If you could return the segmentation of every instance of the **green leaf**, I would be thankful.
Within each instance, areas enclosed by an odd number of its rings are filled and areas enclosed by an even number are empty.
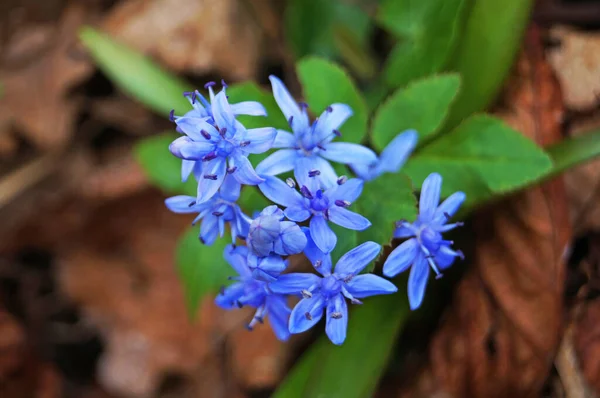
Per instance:
[[[464,24],[464,31],[450,62],[448,70],[459,72],[463,79],[463,85],[461,92],[453,106],[447,121],[445,129],[453,128],[472,113],[481,111],[491,104],[500,90],[522,44],[522,37],[528,22],[533,0],[474,0],[468,16]]]
[[[332,264],[335,265],[339,258],[347,252],[354,248],[358,245],[358,240],[357,231],[347,229],[333,223],[329,223],[329,225],[338,238],[337,243],[334,249],[331,253],[332,260]]]
[[[477,202],[487,198],[494,194],[504,193],[516,189],[534,181],[549,172],[553,165],[547,154],[530,140],[508,126],[498,119],[485,115],[475,115],[468,119],[452,131],[427,145],[410,158],[403,170],[415,181],[421,182],[430,172],[438,172],[445,178],[441,193],[445,196],[459,190],[465,192],[469,203]]]
[[[437,133],[448,112],[450,105],[458,92],[460,84],[460,77],[456,74],[443,74],[416,81],[403,89],[399,89],[382,104],[377,111],[372,125],[372,142],[377,149],[381,150],[399,133],[408,129],[415,129],[419,134],[420,141]]]
[[[228,284],[228,277],[235,274],[230,265],[224,260],[223,253],[226,246],[231,242],[227,239],[219,239],[211,246],[203,245],[198,238],[198,229],[194,228],[187,231],[179,240],[176,251],[176,258],[177,268],[183,287],[186,305],[190,318],[195,318],[201,301],[206,295],[218,292],[221,287]]]
[[[395,221],[403,219],[413,222],[417,217],[417,204],[412,183],[406,175],[395,173],[387,173],[372,181],[366,183],[360,198],[355,202],[357,207],[355,210],[371,221],[372,226],[359,234],[359,243],[373,241],[384,246],[389,244],[392,238],[395,227]]]
[[[270,91],[266,91],[253,82],[245,82],[233,85],[227,88],[227,94],[229,98],[229,102],[233,104],[244,101],[258,101],[264,106],[267,112],[267,117],[241,115],[236,118],[247,128],[272,127],[279,129],[284,129],[288,130],[289,126]]]
[[[350,312],[347,338],[342,346],[334,346],[324,334],[310,348],[291,371],[273,396],[275,398],[315,397],[342,398],[362,398],[372,396],[382,375],[394,346],[395,338],[409,313],[406,295],[395,294],[391,295],[366,298],[364,305],[356,307]]]
[[[184,82],[160,67],[142,54],[122,44],[115,41],[108,35],[90,27],[83,27],[79,33],[80,40],[87,48],[101,70],[121,89],[158,113],[166,115],[174,108],[177,114],[182,114],[191,109],[189,102],[182,96],[183,92],[189,90],[189,86]]]
[[[384,76],[387,83],[390,87],[400,87],[414,79],[426,76],[440,71],[445,65],[452,51],[458,33],[464,1],[460,0],[430,0],[426,1],[410,0],[384,0],[378,10],[377,18],[380,23],[393,33],[400,37],[400,41],[389,55],[384,68]]]
[[[184,193],[195,197],[197,184],[192,175],[185,184],[181,180],[181,160],[171,154],[168,149],[170,143],[180,135],[173,133],[163,133],[163,134],[140,140],[136,144],[134,148],[134,153],[137,160],[152,183],[168,193],[180,194]]]
[[[600,156],[600,130],[596,130],[579,136],[568,139],[558,143],[547,149],[549,154],[553,160],[554,166],[551,175],[555,175],[584,162],[594,158]]]
[[[313,57],[309,57],[301,60],[297,65],[298,76],[302,84],[305,98],[308,103],[313,114],[318,115],[333,103],[345,103],[353,109],[354,113],[340,128],[346,142],[360,142],[366,134],[368,114],[367,106],[363,97],[348,74],[339,66],[324,59]]]
[[[260,191],[257,186],[243,186],[242,188],[240,197],[237,202],[242,209],[252,218],[255,211],[262,211],[266,207],[272,204]]]

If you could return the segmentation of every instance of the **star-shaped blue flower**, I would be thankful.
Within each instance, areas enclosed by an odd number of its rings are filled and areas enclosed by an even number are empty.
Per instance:
[[[302,299],[292,310],[289,321],[289,330],[292,334],[304,332],[312,327],[322,318],[324,309],[326,313],[326,333],[331,341],[337,345],[342,344],[346,337],[348,318],[348,310],[345,298],[350,299],[353,304],[360,304],[359,299],[381,294],[390,294],[397,291],[396,285],[378,276],[371,274],[358,275],[380,252],[381,246],[373,242],[366,242],[344,254],[337,263],[333,273],[330,255],[323,253],[310,239],[304,252],[315,268],[323,277],[308,273],[293,273],[281,275],[278,280],[270,284],[270,290],[276,293],[302,295]]]
[[[185,161],[182,167],[182,176],[187,176],[192,170],[198,182],[197,202],[202,203],[212,198],[222,184],[226,174],[231,174],[239,183],[249,185],[256,185],[262,182],[262,178],[258,176],[247,158],[248,154],[257,154],[265,152],[272,147],[277,133],[275,129],[270,127],[251,129],[247,129],[236,119],[234,110],[228,102],[225,89],[214,96],[211,102],[210,113],[205,106],[204,111],[196,109],[181,117],[173,118],[179,131],[185,135],[173,141],[169,148],[172,153]],[[248,114],[256,110],[254,105],[244,105]],[[200,116],[205,114],[209,116]]]
[[[376,154],[370,149],[358,144],[339,142],[331,142],[335,137],[340,135],[339,128],[352,114],[352,110],[348,105],[336,103],[330,105],[311,125],[307,112],[307,105],[303,103],[299,104],[294,100],[281,80],[274,76],[270,76],[274,96],[276,101],[294,133],[292,134],[284,130],[277,130],[277,135],[273,147],[282,149],[273,153],[257,166],[257,173],[261,175],[277,175],[294,169],[296,179],[314,169],[320,170],[322,175],[321,182],[325,188],[335,185],[337,175],[328,160],[346,164],[371,164],[377,160]]]
[[[383,267],[384,276],[392,277],[404,271],[412,265],[408,282],[408,294],[410,306],[413,310],[419,307],[422,302],[431,266],[438,278],[442,275],[440,271],[448,268],[454,261],[456,257],[464,257],[460,250],[456,251],[451,248],[452,241],[444,240],[441,234],[463,224],[460,222],[447,224],[448,220],[456,213],[466,197],[463,192],[457,192],[451,195],[439,206],[442,177],[436,173],[432,173],[425,180],[422,186],[419,207],[419,216],[413,224],[403,221],[398,222],[398,227],[394,234],[394,238],[410,238],[394,249],[387,259]]]
[[[414,130],[408,130],[397,135],[384,149],[377,160],[370,164],[351,164],[350,167],[358,177],[366,181],[370,181],[387,172],[396,174],[406,161],[416,146],[418,139],[418,133]]]
[[[310,219],[310,233],[317,246],[325,253],[330,253],[337,244],[337,237],[328,225],[329,221],[348,229],[357,230],[364,230],[371,225],[370,221],[361,215],[347,209],[361,194],[364,182],[359,179],[352,179],[348,180],[344,177],[340,177],[335,185],[325,190],[321,189],[318,180],[319,170],[313,170],[308,173],[310,177],[299,180],[300,186],[300,194],[295,188],[295,184],[290,179],[290,186],[276,177],[270,176],[265,177],[265,182],[259,185],[259,188],[268,199],[287,208],[283,211],[287,218],[296,222],[302,222]]]
[[[194,213],[198,213],[198,216],[194,219],[193,224],[202,219],[199,237],[203,244],[212,245],[218,236],[223,237],[225,230],[225,225],[229,223],[231,227],[232,243],[238,238],[246,239],[248,232],[251,219],[242,212],[240,208],[235,202],[239,199],[240,193],[240,184],[231,176],[227,176],[219,192],[208,201],[198,204],[195,197],[184,195],[180,195],[168,198],[164,201],[166,205],[172,212],[185,214]]]
[[[248,265],[247,258],[248,251],[246,247],[229,245],[223,253],[226,260],[240,276],[232,279],[237,281],[226,288],[222,289],[220,294],[215,299],[215,303],[220,307],[226,309],[234,309],[249,306],[257,309],[254,316],[247,326],[249,330],[253,329],[257,323],[263,323],[267,316],[277,338],[282,341],[288,340],[290,335],[288,328],[288,319],[291,311],[287,304],[287,300],[285,296],[271,292],[266,281],[260,280],[253,277],[253,273]]]

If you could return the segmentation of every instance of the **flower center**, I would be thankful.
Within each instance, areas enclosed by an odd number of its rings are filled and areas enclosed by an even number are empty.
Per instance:
[[[442,237],[440,233],[427,226],[422,226],[417,235],[420,243],[431,252],[435,252],[440,248]]]
[[[321,282],[321,293],[324,297],[328,298],[337,295],[341,290],[342,284],[334,275],[330,275],[323,278]]]
[[[310,205],[311,209],[316,212],[320,212],[324,211],[329,208],[329,202],[328,198],[324,195],[323,196],[323,192],[320,188],[316,193],[312,200],[311,198]]]
[[[216,149],[217,155],[222,157],[226,157],[231,154],[234,148],[234,144],[229,141],[225,139],[221,139],[217,144]]]

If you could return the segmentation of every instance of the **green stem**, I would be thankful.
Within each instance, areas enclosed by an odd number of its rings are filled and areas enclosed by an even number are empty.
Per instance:
[[[596,130],[577,137],[570,138],[552,146],[546,150],[553,160],[554,166],[551,172],[550,176],[556,175],[593,158],[600,156],[600,130]]]

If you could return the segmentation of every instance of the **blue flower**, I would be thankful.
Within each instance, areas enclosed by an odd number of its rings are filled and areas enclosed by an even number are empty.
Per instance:
[[[214,96],[211,101],[210,112],[208,107],[188,112],[185,116],[173,118],[177,125],[177,129],[185,135],[176,139],[169,148],[174,155],[184,160],[182,167],[182,177],[186,177],[193,171],[198,182],[197,202],[202,203],[212,198],[222,184],[226,174],[231,174],[240,184],[256,185],[264,180],[257,175],[247,158],[248,154],[257,154],[265,152],[272,147],[277,133],[275,129],[270,127],[251,129],[246,129],[241,123],[236,120],[234,109],[228,102],[225,89]],[[251,113],[252,109],[256,110],[255,105],[244,105],[247,113]],[[210,116],[198,117],[205,114]]]
[[[454,261],[457,256],[463,258],[462,252],[451,249],[452,241],[443,240],[441,234],[463,224],[461,222],[446,224],[449,219],[456,213],[466,197],[463,192],[457,192],[448,197],[442,204],[438,206],[442,181],[442,177],[436,173],[432,173],[425,180],[422,187],[419,206],[419,216],[413,224],[403,221],[397,223],[398,227],[394,234],[394,238],[410,238],[393,250],[387,259],[383,267],[384,276],[392,277],[404,271],[412,265],[408,282],[408,294],[410,306],[413,310],[419,307],[422,302],[429,274],[429,267],[433,269],[438,278],[442,276],[440,271],[448,268]]]
[[[398,171],[406,161],[416,146],[418,139],[418,133],[414,130],[408,130],[397,135],[384,149],[377,160],[370,164],[351,164],[350,167],[358,177],[366,181],[372,180],[387,172],[394,173]]]
[[[240,277],[232,278],[237,281],[226,288],[222,289],[220,294],[215,299],[215,303],[220,307],[226,309],[240,308],[244,306],[249,306],[257,309],[254,316],[246,327],[251,331],[257,323],[263,323],[267,315],[270,323],[278,339],[282,341],[288,340],[290,335],[288,328],[288,319],[291,311],[287,304],[287,300],[285,296],[271,292],[266,281],[255,279],[247,261],[247,248],[242,246],[236,247],[230,245],[225,249],[224,254],[225,259],[234,269]]]
[[[200,220],[202,220],[199,237],[204,244],[211,245],[215,242],[217,236],[224,236],[225,224],[229,223],[231,227],[231,234],[233,243],[239,237],[245,239],[248,233],[249,225],[251,220],[242,212],[239,206],[235,203],[239,197],[240,193],[240,185],[233,177],[228,176],[225,180],[219,192],[208,201],[198,204],[195,197],[183,195],[171,197],[165,200],[166,206],[172,211],[176,213],[199,213],[192,223],[194,224]]]
[[[363,186],[363,181],[359,179],[351,179],[346,181],[346,177],[340,177],[334,186],[326,190],[319,189],[318,176],[318,170],[314,170],[309,173],[313,177],[304,179],[304,184],[298,181],[301,185],[300,193],[295,189],[295,185],[291,179],[289,185],[277,178],[272,176],[265,177],[265,182],[259,185],[259,188],[268,199],[285,207],[284,213],[287,218],[296,222],[302,222],[310,219],[310,233],[317,246],[325,253],[331,252],[337,243],[337,237],[328,225],[328,221],[352,230],[364,230],[371,225],[370,221],[361,215],[347,209],[361,194]]]
[[[304,248],[306,244],[306,238],[300,228],[296,223],[288,221],[283,221],[284,217],[283,211],[276,206],[272,205],[265,208],[258,217],[254,219],[250,225],[248,236],[246,243],[249,248],[258,256],[267,256],[273,252],[279,255],[285,256],[300,253]]]
[[[257,167],[257,172],[261,175],[277,175],[294,169],[296,179],[314,169],[320,170],[322,175],[321,182],[325,188],[335,185],[337,175],[328,160],[346,164],[371,164],[377,160],[376,154],[370,149],[357,144],[341,142],[331,142],[335,137],[340,135],[339,128],[352,114],[352,110],[348,105],[335,103],[330,105],[311,125],[306,111],[307,105],[301,102],[300,107],[290,94],[283,83],[276,76],[270,76],[274,97],[292,130],[293,134],[283,130],[277,130],[277,135],[273,147],[282,149],[275,152],[261,162]]]
[[[316,324],[322,317],[324,309],[326,313],[326,332],[329,338],[334,344],[339,345],[343,343],[346,337],[348,317],[348,311],[345,298],[350,299],[353,304],[360,304],[359,299],[375,295],[395,293],[398,289],[391,282],[372,274],[358,275],[380,252],[381,246],[373,242],[366,242],[344,254],[337,263],[333,274],[330,255],[322,253],[310,239],[304,252],[316,269],[323,277],[308,273],[293,273],[281,275],[278,280],[270,284],[271,292],[283,294],[297,294],[302,296],[302,300],[292,310],[289,321],[289,330],[292,334],[304,332]]]

